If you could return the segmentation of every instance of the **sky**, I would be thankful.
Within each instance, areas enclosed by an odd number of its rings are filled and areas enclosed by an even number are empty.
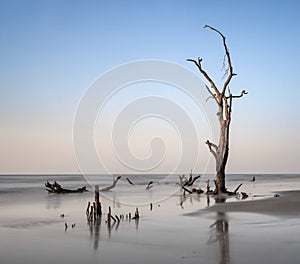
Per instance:
[[[0,174],[19,173],[82,173],[82,168],[74,150],[73,123],[82,98],[97,78],[115,68],[133,61],[158,60],[173,62],[200,76],[195,67],[186,58],[203,58],[203,66],[218,84],[222,84],[222,66],[224,53],[221,41],[217,34],[203,27],[206,23],[221,30],[226,37],[236,75],[229,88],[235,93],[246,90],[248,95],[234,102],[232,117],[230,157],[227,168],[227,173],[300,173],[300,156],[299,79],[300,43],[299,26],[300,1],[133,1],[32,1],[0,0],[0,7],[0,151]],[[176,168],[182,154],[182,142],[189,142],[185,147],[199,146],[199,158],[193,168],[199,173],[214,172],[214,164],[203,142],[212,136],[210,124],[215,116],[204,117],[203,112],[197,111],[190,98],[171,85],[147,81],[130,85],[110,96],[97,115],[94,138],[99,160],[107,170],[102,171],[91,168],[91,172],[138,173],[142,172],[151,173],[188,172],[191,168],[188,158],[194,159],[193,152]],[[187,113],[195,125],[193,129],[199,134],[195,143],[188,129],[178,129],[184,121],[184,114],[172,123],[158,114],[165,114],[164,103]],[[140,116],[139,123],[128,115],[122,119],[118,118],[131,107],[137,107],[133,114],[146,111],[140,107],[151,97],[163,99],[151,114],[152,103],[147,106],[149,116]],[[144,161],[140,164],[126,165],[126,153],[117,153],[121,148],[117,140],[124,137],[133,157],[129,162]],[[162,156],[152,167],[146,161],[157,150]],[[131,120],[130,124],[125,126],[128,130],[116,130],[115,121],[123,122]],[[163,139],[163,150],[160,144],[159,137]],[[135,106],[136,99],[141,101]]]

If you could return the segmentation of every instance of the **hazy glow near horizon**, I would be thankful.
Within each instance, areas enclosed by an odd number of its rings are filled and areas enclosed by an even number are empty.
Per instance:
[[[237,74],[230,87],[234,94],[246,89],[250,94],[234,103],[231,139],[231,151],[228,166],[228,173],[300,173],[300,127],[298,99],[300,95],[299,83],[300,39],[298,33],[300,5],[297,1],[274,1],[270,4],[259,1],[219,1],[212,3],[208,1],[152,1],[148,2],[134,1],[58,1],[0,1],[0,87],[1,91],[0,104],[0,145],[0,174],[9,173],[79,173],[73,150],[72,135],[72,124],[77,105],[82,95],[95,79],[109,69],[131,61],[145,59],[159,59],[173,61],[186,67],[198,74],[194,66],[186,62],[187,58],[203,57],[203,66],[220,84],[222,80],[223,46],[217,35],[201,26],[208,24],[218,28],[226,35],[234,67]],[[128,136],[132,152],[142,160],[152,153],[149,147],[152,138],[159,135],[163,137],[169,149],[164,165],[153,172],[168,172],[178,158],[180,146],[180,138],[174,128],[158,118],[151,117],[138,124]],[[95,145],[102,149],[112,144],[109,140],[101,140],[101,133],[106,133],[101,126],[104,121],[108,126],[126,102],[138,97],[152,95],[163,96],[180,105],[197,121],[197,112],[189,100],[170,87],[147,84],[137,86],[142,92],[129,87],[107,104],[101,120],[95,123]],[[199,130],[201,143],[212,135],[200,114],[196,126]],[[200,148],[200,158],[196,168],[201,173],[205,168],[209,154],[204,143]],[[132,173],[113,159],[109,151],[104,158],[118,173]],[[214,165],[212,159],[205,171],[214,172]],[[190,168],[187,163],[178,169],[188,172]],[[190,138],[188,133],[180,137]]]

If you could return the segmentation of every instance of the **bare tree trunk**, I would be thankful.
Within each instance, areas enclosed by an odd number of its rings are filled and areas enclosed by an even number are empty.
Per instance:
[[[217,188],[218,192],[226,192],[227,188],[226,190],[225,183],[225,171],[221,169],[219,170],[217,170],[216,174],[216,178]]]
[[[224,63],[227,59],[227,68],[225,71],[225,75],[227,77],[223,85],[222,90],[218,88],[215,83],[207,73],[202,67],[202,59],[198,57],[198,60],[188,59],[188,61],[193,62],[197,67],[201,74],[203,75],[210,85],[210,89],[207,85],[206,87],[210,95],[207,99],[214,99],[218,107],[217,117],[219,122],[219,128],[220,128],[218,145],[207,140],[205,143],[207,144],[211,153],[214,157],[216,162],[216,189],[215,193],[226,193],[227,191],[225,183],[225,171],[228,159],[229,153],[229,135],[231,119],[232,106],[232,102],[234,98],[239,98],[248,93],[244,89],[240,95],[233,95],[229,88],[229,84],[232,78],[232,77],[236,75],[233,71],[230,54],[227,46],[225,36],[218,30],[205,24],[204,28],[208,28],[216,32],[220,35],[222,39],[225,52]]]

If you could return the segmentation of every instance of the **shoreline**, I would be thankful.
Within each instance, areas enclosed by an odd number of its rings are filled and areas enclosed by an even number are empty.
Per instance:
[[[300,190],[291,190],[287,191],[279,191],[275,193],[280,195],[277,197],[269,197],[257,200],[247,201],[248,200],[233,202],[227,202],[220,204],[216,204],[210,207],[203,209],[203,212],[238,212],[251,213],[266,214],[275,216],[286,217],[296,216],[300,215]]]

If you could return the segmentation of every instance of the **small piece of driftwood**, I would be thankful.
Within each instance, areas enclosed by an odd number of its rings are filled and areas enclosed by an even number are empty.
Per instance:
[[[153,186],[153,181],[150,181],[146,187],[146,190],[148,190],[152,188]]]
[[[126,178],[126,179],[130,185],[134,185],[134,183],[128,178]]]

